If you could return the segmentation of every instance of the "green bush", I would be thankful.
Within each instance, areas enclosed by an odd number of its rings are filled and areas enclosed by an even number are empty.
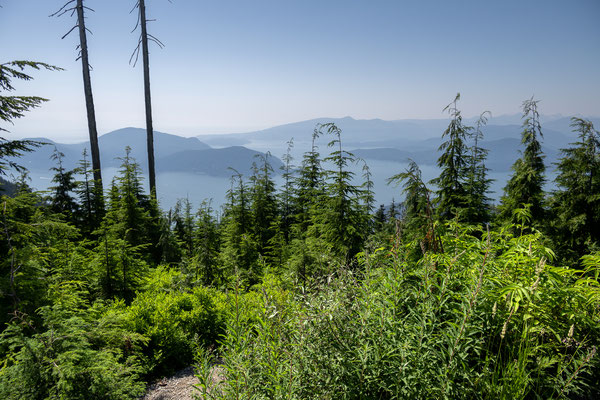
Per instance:
[[[122,303],[116,303],[115,307],[126,316],[128,330],[145,336],[149,341],[144,350],[148,373],[153,376],[167,374],[190,364],[193,359],[195,345],[208,346],[216,342],[223,328],[223,319],[222,314],[215,305],[214,298],[218,298],[216,290],[200,287],[188,291],[180,284],[184,276],[179,272],[159,267],[148,278],[145,291],[138,293],[130,305],[126,306]]]
[[[600,363],[596,353],[600,340],[600,287],[597,278],[600,267],[598,256],[587,257],[587,271],[582,271],[550,265],[554,254],[545,247],[539,232],[514,237],[512,227],[490,233],[450,223],[441,237],[443,252],[428,253],[418,262],[404,261],[403,254],[411,253],[408,248],[381,249],[373,255],[362,255],[363,272],[341,271],[306,295],[293,299],[275,284],[258,292],[259,310],[254,321],[247,318],[228,318],[227,328],[219,354],[222,358],[225,378],[218,389],[209,390],[209,352],[200,351],[200,387],[208,398],[370,399],[543,398],[593,398],[600,390]],[[239,295],[241,304],[247,299],[247,295]]]
[[[0,336],[0,344],[3,348],[3,354],[8,354],[0,370],[0,398],[11,399],[63,398],[68,399],[133,399],[143,393],[144,385],[138,378],[143,370],[138,356],[141,347],[146,341],[144,337],[125,330],[122,318],[112,313],[104,313],[105,305],[99,302],[91,305],[85,300],[87,293],[81,282],[64,282],[50,287],[49,298],[53,299],[52,304],[37,310],[44,326],[38,326],[26,315],[17,313],[13,320]]]

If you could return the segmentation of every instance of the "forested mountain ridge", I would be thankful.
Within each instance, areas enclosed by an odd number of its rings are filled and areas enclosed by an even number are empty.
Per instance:
[[[228,167],[233,167],[248,174],[255,156],[260,152],[238,147],[233,147],[228,150],[214,149],[196,138],[187,138],[176,135],[155,131],[154,134],[156,157],[158,172],[187,171],[215,176],[229,176]],[[127,146],[131,148],[130,156],[136,159],[144,172],[146,170],[147,160],[145,130],[140,128],[124,128],[99,136],[99,145],[101,152],[101,160],[103,168],[119,167]],[[83,149],[87,149],[89,155],[89,142],[70,144],[57,143],[49,139],[41,137],[31,139],[48,144],[38,148],[34,152],[23,155],[19,160],[21,164],[32,170],[48,170],[54,166],[51,156],[55,147],[64,154],[63,162],[66,169],[76,168],[82,156]]]

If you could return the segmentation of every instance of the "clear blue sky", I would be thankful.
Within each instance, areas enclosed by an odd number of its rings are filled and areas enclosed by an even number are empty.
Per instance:
[[[155,129],[185,135],[249,130],[318,117],[341,117],[394,119],[443,117],[441,110],[460,90],[462,110],[467,117],[489,109],[496,115],[518,113],[522,100],[535,95],[544,114],[600,115],[600,0],[405,1],[351,0],[255,0],[251,1],[147,0],[149,18],[157,18],[148,29],[165,43],[166,48],[151,47],[151,74]],[[0,0],[0,62],[18,59],[44,61],[67,69],[63,72],[35,73],[36,81],[18,85],[19,94],[37,94],[52,100],[13,125],[10,136],[46,136],[57,140],[84,141],[87,136],[80,62],[76,61],[77,32],[63,40],[59,39],[75,22],[67,14],[59,19],[47,17],[61,6],[64,0]],[[127,64],[138,35],[130,32],[135,24],[135,14],[128,14],[135,0],[86,0],[87,5],[97,12],[88,14],[87,25],[94,32],[88,38],[99,133],[127,126],[144,126],[142,71]]]

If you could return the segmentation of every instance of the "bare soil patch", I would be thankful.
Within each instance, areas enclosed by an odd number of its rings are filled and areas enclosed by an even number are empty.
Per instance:
[[[150,385],[145,396],[140,399],[143,400],[192,400],[195,398],[200,398],[200,392],[192,386],[199,383],[198,378],[194,376],[194,368],[191,366],[177,372],[172,377],[164,378]]]

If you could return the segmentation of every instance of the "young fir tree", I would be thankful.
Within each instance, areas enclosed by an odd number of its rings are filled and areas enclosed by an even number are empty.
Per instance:
[[[175,235],[183,250],[186,257],[190,257],[192,255],[194,248],[194,228],[195,222],[191,203],[188,198],[182,200],[178,200],[172,214],[172,220],[174,224],[173,230]]]
[[[286,153],[282,156],[283,165],[281,166],[283,182],[283,187],[278,196],[280,205],[280,230],[284,239],[284,244],[288,244],[290,239],[291,226],[294,220],[293,199],[293,175],[294,167],[292,163],[293,159],[291,152],[293,145],[293,138],[287,142],[287,148]]]
[[[555,180],[558,188],[554,193],[552,200],[553,213],[556,217],[554,226],[556,230],[555,239],[556,245],[565,260],[575,261],[588,252],[599,249],[600,241],[600,134],[590,121],[575,117],[570,121],[574,131],[578,133],[578,141],[574,143],[568,148],[561,150],[562,157],[557,165],[559,173]]]
[[[387,220],[394,221],[398,218],[399,214],[399,210],[394,198],[392,198],[392,201],[388,210],[387,216]],[[390,182],[390,180],[388,180],[388,185]]]
[[[324,193],[324,174],[322,169],[320,155],[316,142],[321,133],[318,128],[315,128],[312,135],[311,149],[303,155],[303,159],[297,176],[294,182],[295,190],[292,207],[296,213],[295,220],[295,234],[300,236],[304,235],[310,223],[311,218],[311,214],[318,200]]]
[[[209,285],[219,283],[223,278],[222,272],[219,266],[218,260],[221,243],[220,231],[218,221],[214,214],[210,201],[204,201],[199,208],[196,217],[196,224],[194,232],[194,258],[193,263],[195,266],[195,278],[205,284]]]
[[[335,255],[342,258],[345,262],[349,262],[354,255],[360,251],[363,241],[363,236],[366,232],[367,227],[364,209],[359,202],[362,192],[359,187],[352,184],[354,173],[348,169],[348,165],[357,161],[352,153],[343,150],[341,136],[342,131],[333,123],[319,125],[321,133],[335,136],[329,143],[328,147],[335,149],[323,160],[332,164],[335,168],[326,172],[328,179],[326,187],[326,195],[322,197],[319,206],[318,212],[314,214],[315,220],[324,239],[331,247]]]
[[[75,191],[79,197],[81,220],[80,227],[83,233],[89,234],[98,228],[102,219],[104,206],[103,194],[97,191],[97,186],[94,185],[93,177],[92,166],[87,157],[87,149],[84,149],[77,171],[84,180],[77,182],[77,187]]]
[[[258,251],[270,264],[273,260],[274,250],[270,244],[278,231],[277,226],[278,204],[277,206],[275,185],[272,176],[273,170],[271,165],[268,160],[270,153],[264,155],[258,155],[260,164],[253,163],[253,174],[251,178],[251,205],[253,221],[252,222],[252,232],[257,241]]]
[[[372,174],[368,165],[364,159],[359,159],[363,165],[362,169],[364,182],[361,186],[361,200],[364,206],[364,215],[369,216],[369,219],[375,208],[375,204],[374,183],[372,180]],[[368,224],[372,229],[372,220]]]
[[[448,111],[451,117],[450,123],[448,127],[443,133],[442,138],[448,139],[441,144],[438,150],[443,152],[437,161],[437,165],[441,170],[439,177],[431,181],[438,187],[437,194],[437,210],[441,219],[450,219],[458,215],[462,220],[466,206],[466,191],[464,179],[467,174],[467,163],[468,151],[466,140],[470,133],[471,128],[464,125],[462,119],[461,112],[457,107],[457,103],[460,98],[460,93],[458,93],[452,103],[445,107],[443,111]]]
[[[385,227],[388,220],[386,214],[386,208],[384,204],[380,204],[380,205],[374,215],[373,220],[373,221],[375,232],[383,232]]]
[[[160,253],[160,263],[162,264],[169,265],[180,264],[183,259],[189,258],[190,254],[187,250],[185,240],[180,240],[177,233],[178,217],[173,210],[169,210],[168,212],[162,213],[158,219],[160,232],[156,246],[157,253]]]
[[[258,261],[258,245],[252,231],[251,224],[252,220],[250,196],[248,188],[241,174],[233,169],[232,184],[227,194],[228,201],[224,209],[222,228],[223,237],[220,258],[223,265],[230,275],[239,273],[242,278],[250,285],[257,283],[262,275]]]
[[[141,169],[135,160],[130,155],[131,149],[127,146],[125,157],[119,159],[122,162],[117,179],[119,200],[118,204],[111,206],[117,211],[119,220],[123,225],[123,237],[131,246],[145,245],[151,244],[150,235],[151,218],[147,209],[150,203],[148,198],[143,192],[143,188],[141,180]]]
[[[420,255],[427,251],[437,251],[441,248],[436,236],[434,218],[434,210],[431,200],[431,193],[423,181],[420,168],[413,160],[410,160],[409,165],[406,171],[393,176],[388,179],[388,184],[393,183],[397,184],[402,183],[402,193],[406,196],[403,205],[403,213],[402,217],[403,233],[407,236],[409,240],[418,240],[420,245],[417,249]]]
[[[513,221],[513,211],[522,207],[527,204],[531,214],[531,223],[535,226],[541,225],[544,220],[544,198],[543,185],[545,181],[545,175],[544,157],[539,139],[543,139],[538,109],[538,101],[532,98],[523,102],[523,119],[522,144],[526,146],[522,155],[512,166],[513,174],[504,189],[504,194],[501,200],[500,219],[504,221]]]
[[[487,177],[488,169],[485,164],[489,150],[480,147],[480,142],[483,138],[482,128],[486,125],[490,111],[485,111],[480,116],[472,133],[473,144],[470,148],[470,153],[467,158],[465,189],[465,214],[464,218],[465,222],[476,224],[482,224],[490,221],[491,200],[488,196],[490,185],[493,180]]]
[[[78,223],[79,205],[73,196],[77,186],[74,176],[75,170],[66,170],[63,165],[64,154],[55,147],[51,159],[56,162],[56,165],[50,169],[55,172],[52,181],[56,185],[49,188],[52,192],[51,199],[51,207],[52,211],[58,214],[62,214],[69,222],[79,225]]]
[[[147,271],[147,265],[149,242],[148,228],[151,221],[147,211],[140,205],[145,198],[142,191],[139,166],[130,156],[130,150],[128,146],[125,157],[121,159],[122,163],[119,176],[113,180],[109,194],[109,201],[107,210],[99,229],[95,232],[97,239],[95,251],[96,257],[94,262],[97,272],[99,285],[102,295],[107,298],[120,297],[130,302],[141,283],[141,279]]]

